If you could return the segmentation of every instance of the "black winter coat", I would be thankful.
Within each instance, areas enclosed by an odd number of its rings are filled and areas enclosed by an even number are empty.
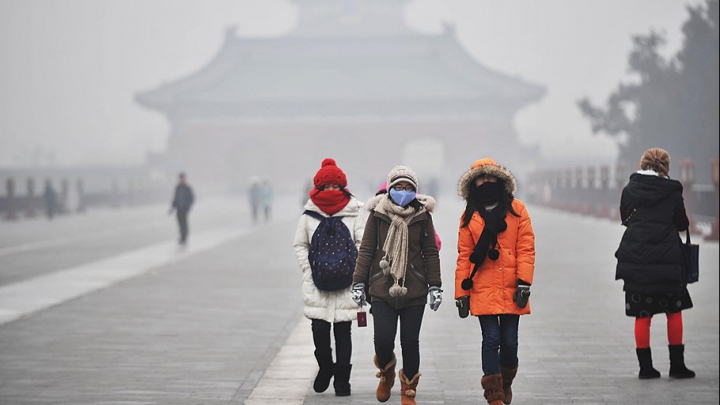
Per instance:
[[[686,284],[685,277],[684,262],[680,245],[682,243],[679,233],[688,229],[689,221],[686,213],[682,194],[683,188],[679,181],[653,175],[635,173],[630,176],[629,184],[622,191],[620,210],[623,225],[627,227],[615,255],[618,261],[616,269],[616,279],[624,279],[624,290],[648,294],[681,292]]]
[[[178,210],[189,210],[194,202],[194,193],[189,185],[181,183],[176,186],[174,195],[172,203],[172,207]]]

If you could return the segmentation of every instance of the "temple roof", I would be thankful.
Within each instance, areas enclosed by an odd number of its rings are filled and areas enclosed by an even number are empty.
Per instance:
[[[546,93],[544,88],[489,69],[471,58],[457,40],[453,29],[449,27],[440,35],[421,35],[394,24],[382,24],[393,19],[386,16],[371,34],[358,29],[363,23],[305,29],[306,26],[318,27],[317,20],[330,17],[319,12],[306,17],[301,11],[299,25],[291,34],[277,38],[239,38],[231,29],[227,32],[223,46],[216,56],[207,66],[184,78],[138,94],[136,98],[140,104],[170,114],[182,111],[186,113],[271,118],[275,116],[313,117],[344,117],[356,115],[424,115],[447,112],[466,114],[479,110],[504,110],[511,114],[524,105],[538,100]],[[318,0],[294,0],[315,7]],[[373,6],[375,0],[366,2],[366,7]],[[355,27],[344,31],[343,27]]]

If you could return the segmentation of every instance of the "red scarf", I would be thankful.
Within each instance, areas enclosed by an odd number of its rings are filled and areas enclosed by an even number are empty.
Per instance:
[[[343,190],[326,190],[320,191],[316,189],[310,190],[310,199],[316,205],[325,213],[330,216],[331,216],[343,209],[347,205],[351,198]]]

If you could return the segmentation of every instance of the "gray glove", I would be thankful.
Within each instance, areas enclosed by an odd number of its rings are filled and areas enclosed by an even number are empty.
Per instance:
[[[363,307],[366,303],[365,284],[361,282],[353,285],[351,292],[351,296],[352,300],[356,302],[358,306]]]
[[[430,287],[428,291],[429,291],[429,306],[433,311],[437,311],[442,302],[442,294],[443,290],[438,287]]]

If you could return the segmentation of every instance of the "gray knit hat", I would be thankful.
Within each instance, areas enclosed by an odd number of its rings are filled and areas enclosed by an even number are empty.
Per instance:
[[[388,175],[387,189],[389,190],[395,185],[401,182],[405,181],[409,183],[414,187],[415,191],[419,190],[418,189],[418,182],[417,177],[414,171],[409,167],[400,165],[393,168]]]

